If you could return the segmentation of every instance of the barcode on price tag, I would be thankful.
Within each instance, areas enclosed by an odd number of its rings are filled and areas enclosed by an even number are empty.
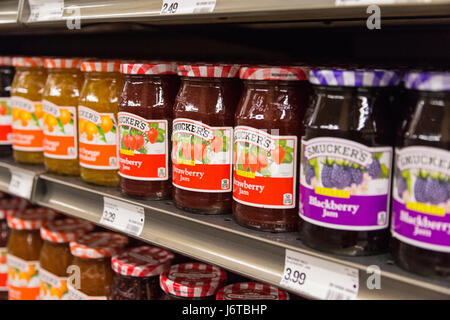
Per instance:
[[[304,295],[323,300],[351,300],[357,298],[359,287],[359,273],[357,269],[326,261],[297,252],[286,249],[284,270],[280,285]]]
[[[28,20],[28,22],[44,21],[61,19],[64,7],[64,0],[28,0],[29,5],[30,9],[30,14]]]
[[[33,186],[34,176],[32,175],[20,172],[11,172],[11,178],[8,190],[11,193],[26,199],[30,199],[32,191]]]
[[[160,13],[161,15],[182,14],[202,13],[206,13],[213,12],[216,4],[216,0],[163,0],[162,7]]]
[[[145,215],[143,207],[130,204],[117,200],[106,197],[104,197],[104,202],[103,213],[101,218],[100,223],[126,233],[132,234],[137,236],[141,234],[145,221]]]

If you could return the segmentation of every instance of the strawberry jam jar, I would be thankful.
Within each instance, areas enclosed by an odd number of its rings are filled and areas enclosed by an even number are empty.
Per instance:
[[[118,122],[120,139],[119,162],[120,187],[123,193],[132,196],[157,200],[170,198],[172,193],[171,170],[169,159],[171,149],[172,107],[179,88],[179,80],[177,76],[177,64],[169,62],[138,62],[121,64],[121,71],[125,76],[125,82],[120,99],[119,105]]]
[[[232,198],[232,187],[231,183],[232,169],[232,145],[233,117],[241,92],[241,85],[237,77],[239,69],[238,65],[213,65],[197,64],[195,65],[178,65],[178,73],[181,77],[181,87],[176,98],[174,109],[173,134],[172,139],[173,182],[174,190],[173,195],[176,206],[188,211],[205,214],[218,214],[231,212]]]
[[[307,107],[310,88],[307,78],[307,70],[303,67],[282,67],[263,66],[259,67],[242,67],[240,73],[240,78],[244,80],[244,91],[235,116],[234,141],[233,212],[235,218],[239,224],[262,231],[281,232],[293,231],[297,228],[298,220],[298,179],[299,165],[298,156],[300,139],[303,132],[301,121]]]

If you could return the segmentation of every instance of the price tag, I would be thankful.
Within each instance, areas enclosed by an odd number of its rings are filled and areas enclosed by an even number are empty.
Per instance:
[[[30,8],[30,14],[27,22],[45,21],[50,20],[56,20],[61,19],[64,7],[64,0],[28,0]]]
[[[336,6],[355,5],[374,5],[385,4],[404,3],[429,3],[433,1],[431,0],[335,0],[335,4]]]
[[[32,175],[20,172],[11,172],[11,178],[8,190],[9,190],[9,192],[18,196],[29,200],[31,197],[32,189],[34,180],[34,176]]]
[[[304,294],[322,300],[349,300],[357,298],[359,286],[359,273],[357,269],[326,261],[286,249],[284,271],[280,285],[302,294]]]
[[[134,205],[123,202],[106,197],[104,197],[104,203],[103,214],[101,218],[100,223],[126,233],[132,234],[137,236],[140,235],[143,229],[145,218],[144,208],[139,206]]]
[[[202,13],[206,13],[213,12],[216,4],[216,0],[163,0],[162,7],[160,13],[161,15],[182,14]]]

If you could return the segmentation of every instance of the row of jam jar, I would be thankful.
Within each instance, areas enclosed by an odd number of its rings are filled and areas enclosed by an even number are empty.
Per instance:
[[[286,292],[265,284],[250,282],[240,282],[227,285],[227,272],[215,266],[194,262],[175,264],[175,255],[161,248],[146,246],[130,247],[127,237],[111,232],[92,232],[95,226],[84,220],[68,218],[55,218],[55,212],[45,208],[12,209],[7,216],[7,224],[11,230],[7,246],[8,253],[5,261],[0,261],[0,279],[7,278],[0,289],[3,298],[8,294],[10,300],[141,300],[172,299],[262,300],[286,300],[290,298]],[[19,207],[19,203],[15,203],[15,208]]]
[[[176,205],[186,210],[207,214],[227,213],[231,210],[239,223],[259,230],[280,232],[296,230],[299,223],[302,242],[314,248],[344,255],[364,255],[386,251],[389,244],[389,213],[391,181],[393,176],[402,192],[394,192],[392,233],[394,237],[394,252],[399,264],[409,270],[428,275],[448,277],[449,247],[448,235],[429,227],[429,222],[448,223],[448,169],[443,165],[427,169],[417,162],[411,169],[396,161],[395,175],[392,167],[394,139],[399,148],[397,161],[402,161],[401,153],[433,154],[445,164],[448,154],[448,73],[408,73],[403,81],[409,94],[398,94],[401,78],[397,72],[382,70],[311,70],[309,80],[316,90],[311,102],[307,67],[241,67],[234,65],[176,65],[172,63],[122,63],[114,61],[80,63],[86,78],[79,98],[72,77],[56,75],[66,72],[64,66],[74,73],[74,59],[50,59],[46,64],[48,69],[55,68],[54,80],[49,76],[43,93],[45,147],[66,145],[65,156],[72,152],[76,154],[76,108],[78,99],[79,131],[79,150],[81,177],[88,182],[116,186],[120,182],[122,191],[128,195],[160,199],[173,196]],[[45,151],[45,159],[48,170],[69,174],[78,168],[78,159],[66,160],[60,154],[51,156]],[[71,148],[58,140],[67,125],[72,126]],[[61,86],[66,78],[72,78],[72,86]],[[64,103],[56,99],[68,96],[74,99]],[[126,76],[123,88],[120,71]],[[416,252],[427,258],[416,259]],[[181,77],[181,88],[178,82],[177,72]],[[244,79],[244,91],[241,83],[237,78]],[[442,218],[432,216],[439,211]],[[173,161],[168,160],[170,149]],[[419,196],[430,193],[430,197]]]

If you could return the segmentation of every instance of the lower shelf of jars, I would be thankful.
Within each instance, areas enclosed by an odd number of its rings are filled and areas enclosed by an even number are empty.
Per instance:
[[[32,192],[31,201],[37,204],[52,208],[70,215],[88,220],[96,224],[104,226],[100,221],[103,213],[104,197],[143,207],[145,211],[145,224],[141,234],[135,238],[160,246],[199,260],[214,264],[247,277],[279,286],[283,275],[286,250],[291,250],[327,261],[359,269],[359,286],[358,299],[448,299],[450,295],[450,283],[426,278],[409,273],[394,265],[390,255],[386,254],[364,257],[345,257],[322,253],[304,246],[299,239],[297,233],[269,233],[252,230],[242,227],[235,222],[232,215],[201,215],[189,213],[176,208],[171,200],[157,201],[135,200],[123,195],[118,188],[101,187],[89,184],[76,177],[66,177],[45,173],[42,166],[24,166],[15,164],[11,158],[0,160],[0,190],[7,192],[11,173],[22,170],[35,176],[35,185]],[[369,278],[368,267],[375,265],[381,269],[381,289],[369,289],[366,282]],[[289,288],[283,287],[288,291],[299,294]],[[304,293],[305,298],[315,298]]]

